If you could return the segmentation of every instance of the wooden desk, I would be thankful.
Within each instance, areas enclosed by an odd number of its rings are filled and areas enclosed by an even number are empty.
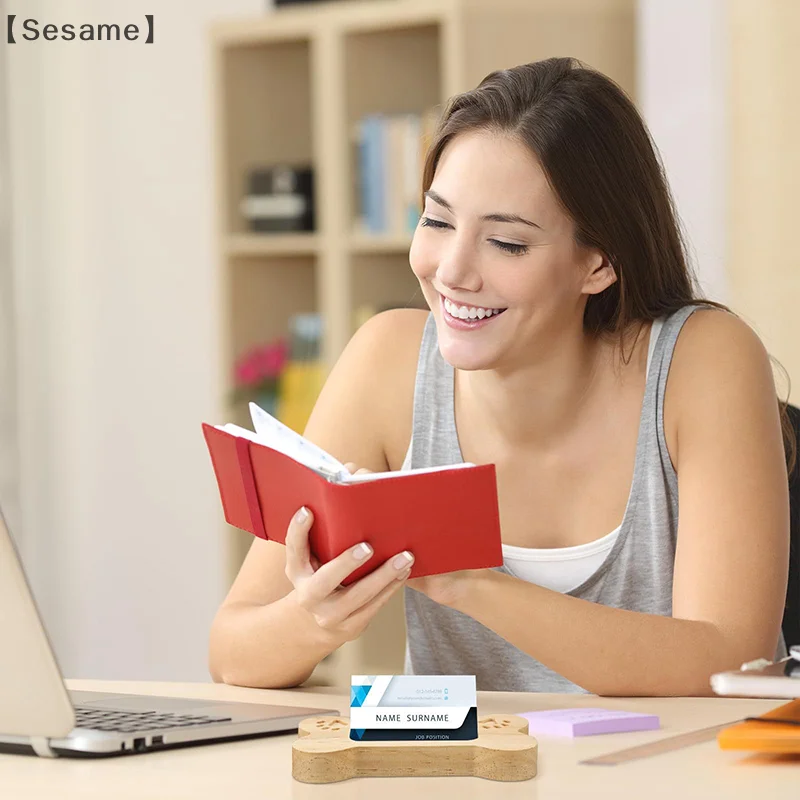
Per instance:
[[[441,798],[506,798],[532,800],[556,798],[678,798],[684,800],[724,798],[728,800],[796,796],[800,782],[800,760],[760,757],[719,750],[716,741],[614,767],[578,765],[579,760],[677,733],[693,730],[757,714],[781,705],[782,701],[711,698],[657,698],[613,699],[582,696],[520,694],[487,692],[479,694],[479,714],[593,705],[659,714],[662,730],[589,737],[573,740],[539,736],[539,777],[522,783],[499,783],[473,778],[436,778],[358,779],[330,785],[306,785],[291,778],[291,747],[295,734],[108,759],[42,759],[26,756],[0,755],[0,796],[17,799],[38,798],[124,800],[128,798],[243,800],[250,797],[272,800],[377,800]],[[137,693],[338,708],[346,713],[350,699],[329,687],[281,691],[247,689],[210,684],[144,683],[68,680],[71,689]]]

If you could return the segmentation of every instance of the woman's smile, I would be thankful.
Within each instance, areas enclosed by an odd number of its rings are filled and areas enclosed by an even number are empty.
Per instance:
[[[440,294],[440,306],[442,313],[442,317],[448,326],[458,330],[473,330],[488,325],[504,312],[506,308],[497,308],[468,305],[459,305]]]

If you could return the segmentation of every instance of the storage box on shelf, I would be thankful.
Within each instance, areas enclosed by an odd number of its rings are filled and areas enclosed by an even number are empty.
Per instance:
[[[285,334],[289,319],[297,313],[319,312],[323,321],[322,361],[329,369],[368,310],[400,305],[423,306],[422,297],[407,260],[412,227],[398,222],[408,210],[412,163],[408,130],[390,120],[440,113],[447,98],[472,87],[493,70],[552,56],[572,55],[610,75],[632,94],[635,74],[635,0],[364,0],[284,8],[259,18],[218,23],[213,30],[218,145],[221,335],[223,360],[221,375],[230,376],[236,356],[257,342]],[[312,169],[314,231],[254,232],[241,206],[253,171],[283,166]],[[347,686],[350,673],[402,672],[404,639],[402,596],[398,596],[382,610],[360,639],[343,647],[320,665],[313,679]],[[384,226],[365,225],[363,157],[358,133],[365,119],[382,119],[386,151],[408,153],[404,170],[384,164],[382,201],[389,210]],[[235,577],[251,537],[225,530],[230,546],[230,578]],[[290,207],[293,203],[266,203],[269,209]],[[366,186],[366,198],[378,196]],[[227,397],[228,384],[219,389]]]

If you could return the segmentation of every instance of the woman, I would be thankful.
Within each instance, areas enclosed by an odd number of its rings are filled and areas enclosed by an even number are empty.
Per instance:
[[[639,113],[615,83],[571,59],[552,59],[490,74],[477,88],[451,100],[426,160],[423,211],[409,258],[430,310],[384,311],[359,328],[328,378],[305,434],[341,460],[370,471],[466,462],[496,464],[505,565],[498,569],[466,571],[408,580],[411,554],[399,554],[346,589],[339,583],[372,553],[366,544],[320,567],[307,545],[312,515],[302,508],[288,529],[286,547],[256,540],[213,626],[210,668],[215,679],[250,686],[285,687],[302,683],[324,656],[360,634],[391,595],[405,587],[408,636],[406,670],[418,673],[475,674],[482,690],[586,691],[607,695],[708,695],[710,674],[782,652],[780,626],[786,588],[788,552],[788,490],[779,408],[768,355],[754,332],[727,309],[697,300],[662,169]]]

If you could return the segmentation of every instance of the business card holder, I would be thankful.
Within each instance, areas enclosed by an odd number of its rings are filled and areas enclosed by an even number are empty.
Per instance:
[[[414,777],[471,776],[498,781],[525,781],[537,776],[538,746],[536,739],[528,735],[528,722],[523,717],[507,715],[491,715],[478,718],[478,740],[462,741],[412,741],[360,742],[349,739],[349,721],[345,718],[333,716],[313,717],[300,722],[297,739],[292,745],[292,776],[300,782],[317,784],[337,782],[359,777]]]

